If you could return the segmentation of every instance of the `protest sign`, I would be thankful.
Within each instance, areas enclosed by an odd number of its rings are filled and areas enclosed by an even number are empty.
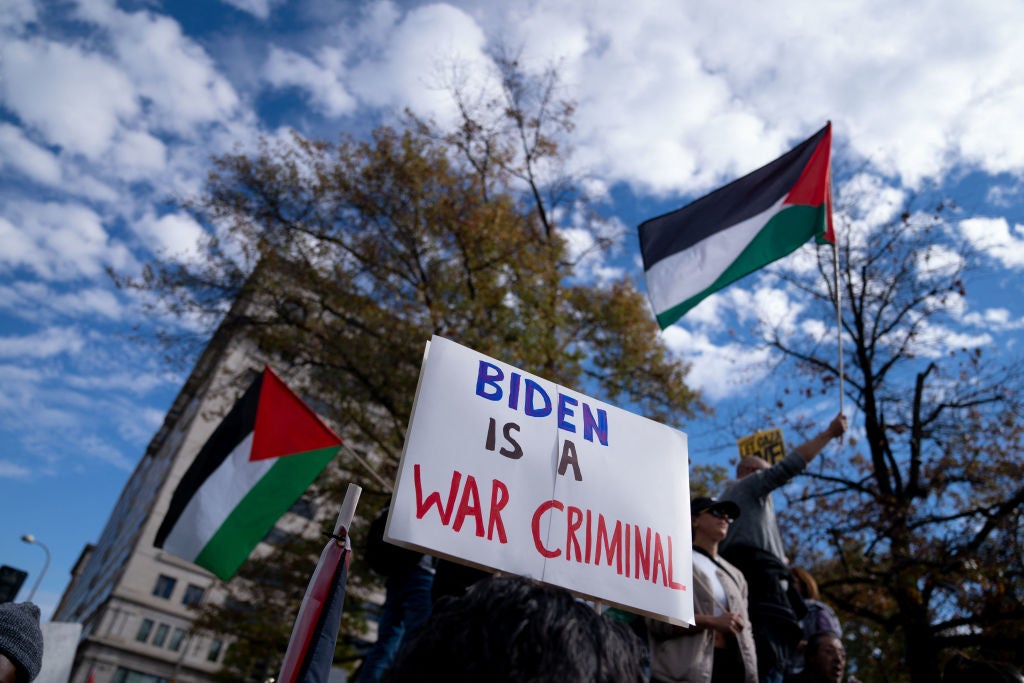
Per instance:
[[[781,429],[759,431],[752,435],[739,439],[737,443],[741,457],[752,456],[757,456],[773,464],[786,456],[785,443]]]
[[[600,601],[679,623],[693,623],[687,439],[684,433],[581,394],[439,337],[432,338],[424,360],[385,535],[389,541],[476,566],[532,577]]]

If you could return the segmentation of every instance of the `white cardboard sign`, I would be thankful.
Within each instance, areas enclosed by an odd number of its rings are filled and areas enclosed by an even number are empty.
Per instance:
[[[424,360],[385,535],[389,541],[476,566],[532,577],[590,598],[677,623],[693,623],[687,436],[682,432],[562,387],[440,337],[433,337]]]

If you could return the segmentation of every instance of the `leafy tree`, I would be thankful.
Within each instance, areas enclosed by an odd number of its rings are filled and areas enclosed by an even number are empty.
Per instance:
[[[842,298],[842,338],[845,360],[845,395],[863,423],[865,441],[850,444],[811,468],[809,484],[784,517],[800,565],[814,566],[825,595],[846,613],[857,672],[864,680],[930,682],[938,680],[943,661],[956,649],[986,658],[1023,663],[1019,645],[1024,635],[1024,547],[1021,534],[1024,503],[1024,467],[1019,456],[1022,435],[1019,368],[986,360],[982,340],[957,342],[951,331],[981,257],[959,238],[948,221],[953,207],[941,205],[926,213],[909,207],[878,225],[853,205],[838,216],[838,280]],[[806,317],[798,335],[765,321],[769,343],[794,362],[806,383],[799,400],[835,393],[840,373],[834,333],[814,321],[835,320],[832,252],[822,248],[814,272],[781,275],[802,294]],[[782,408],[795,397],[790,394],[778,402]],[[870,210],[878,212],[877,194]]]
[[[210,232],[196,261],[157,260],[146,268],[142,279],[120,283],[149,292],[161,311],[240,334],[305,381],[305,392],[384,480],[392,480],[402,448],[425,342],[435,333],[553,380],[634,408],[652,418],[677,424],[703,407],[685,382],[687,368],[668,354],[642,295],[628,276],[587,279],[578,267],[589,252],[613,248],[602,222],[595,220],[579,183],[560,171],[569,151],[562,144],[571,128],[572,105],[557,99],[557,80],[553,71],[531,77],[513,60],[499,56],[496,96],[477,96],[459,84],[452,88],[461,118],[452,128],[407,115],[404,127],[381,126],[366,141],[343,136],[336,144],[292,135],[289,140],[264,141],[256,154],[233,154],[216,158],[204,192],[185,206]],[[238,610],[219,613],[209,627],[256,617]],[[570,248],[566,226],[575,219],[574,238],[586,237],[587,249]],[[163,336],[169,351],[188,348],[175,333]],[[376,494],[383,489],[378,478],[366,477],[361,483]],[[366,473],[354,462],[343,463],[350,471]]]

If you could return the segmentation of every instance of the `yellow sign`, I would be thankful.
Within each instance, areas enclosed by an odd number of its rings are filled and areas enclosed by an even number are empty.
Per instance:
[[[786,454],[785,442],[781,428],[770,430],[759,431],[750,436],[739,439],[737,443],[741,457],[752,456],[758,456],[773,464],[783,458]]]

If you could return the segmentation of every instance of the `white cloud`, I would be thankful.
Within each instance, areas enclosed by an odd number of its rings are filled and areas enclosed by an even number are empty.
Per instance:
[[[246,13],[250,14],[259,19],[266,20],[269,18],[273,8],[282,4],[284,0],[221,0],[226,4]]]
[[[135,463],[127,457],[117,448],[95,436],[87,436],[78,440],[77,445],[80,452],[87,456],[111,465],[118,469],[129,471],[134,467]]]
[[[0,98],[26,124],[40,131],[50,143],[96,158],[107,150],[122,121],[136,116],[139,111],[132,84],[122,71],[105,57],[84,51],[77,46],[34,39],[27,41],[16,40],[0,46]]]
[[[143,241],[149,244],[152,251],[180,260],[188,260],[198,256],[198,244],[205,231],[192,217],[184,213],[171,213],[158,217],[148,214],[134,224],[135,231]]]
[[[700,391],[707,400],[714,402],[743,395],[771,372],[771,351],[763,347],[754,347],[739,343],[718,343],[702,333],[693,332],[683,326],[675,325],[661,332],[669,349],[685,361],[691,364],[691,370],[687,377],[687,385]]]
[[[85,341],[80,333],[75,329],[48,328],[37,333],[21,336],[8,336],[0,337],[0,358],[46,358],[66,354],[75,354],[82,350]]]
[[[446,74],[453,66],[472,68],[487,60],[484,54],[485,36],[471,15],[448,4],[432,4],[413,9],[392,25],[388,24],[397,18],[390,3],[379,3],[364,25],[376,32],[376,37],[384,39],[383,44],[374,45],[366,59],[351,68],[348,84],[352,91],[369,105],[399,109],[407,106],[420,113],[437,115],[442,118],[453,115],[453,107],[449,94],[443,87]]]
[[[2,13],[0,11],[0,30],[8,29],[13,30],[21,30],[25,25],[37,20],[38,15],[34,0],[5,0]]]
[[[341,54],[335,50],[321,50],[318,60],[314,61],[295,52],[272,46],[263,71],[264,78],[273,86],[279,88],[296,87],[304,90],[313,105],[329,117],[338,117],[354,112],[356,105],[356,101],[340,81],[343,74]]]
[[[28,479],[32,472],[27,468],[7,460],[0,460],[0,479],[16,479],[21,480]]]
[[[57,317],[62,315],[71,318],[96,315],[108,320],[120,320],[124,315],[124,305],[120,302],[111,289],[106,289],[96,286],[82,286],[71,289],[55,289],[43,283],[22,280],[0,287],[0,310],[6,310],[23,319],[41,323],[51,322]]]
[[[503,35],[511,46],[525,43],[528,59],[559,61],[580,102],[578,122],[587,163],[607,174],[660,193],[702,191],[763,164],[832,118],[843,156],[863,158],[914,186],[962,161],[990,172],[1019,171],[1024,164],[1024,139],[993,132],[1015,130],[1018,113],[1024,106],[1024,85],[1015,66],[1024,60],[1024,46],[1015,29],[1024,22],[1024,6],[989,0],[967,5],[948,0],[915,8],[912,19],[899,4],[788,2],[784,8],[751,0],[722,4],[645,2],[625,4],[603,0],[582,4],[564,0],[538,4],[527,1],[502,3],[502,8],[479,19],[491,35]]]
[[[173,19],[144,12],[129,13],[115,12],[110,23],[111,35],[121,66],[131,78],[140,96],[153,104],[153,115],[159,127],[189,138],[196,137],[198,126],[230,119],[239,103],[237,95],[228,80],[217,71],[213,62],[202,47],[182,34],[180,25]]]
[[[135,261],[124,245],[111,239],[104,228],[101,218],[91,209],[82,205],[21,201],[12,203],[4,207],[14,223],[0,218],[0,239],[6,247],[0,254],[0,267],[27,267],[46,280],[72,280],[80,276],[95,277],[102,274],[105,265],[124,269]]]
[[[62,174],[60,163],[54,154],[29,140],[21,129],[6,123],[0,123],[0,167],[6,166],[22,173],[35,181],[49,185],[55,185],[60,182]]]
[[[963,256],[954,249],[941,245],[933,244],[916,253],[916,270],[919,278],[926,280],[933,278],[952,275],[963,267],[964,261]]]
[[[1014,269],[1024,267],[1024,225],[1015,225],[1012,231],[1006,218],[986,218],[982,217],[962,220],[959,225],[963,234],[974,247],[984,252],[1001,263],[1005,267]]]
[[[126,180],[145,179],[164,169],[167,161],[166,147],[162,141],[145,131],[131,130],[125,130],[118,137],[115,143],[112,158],[122,179]]]

